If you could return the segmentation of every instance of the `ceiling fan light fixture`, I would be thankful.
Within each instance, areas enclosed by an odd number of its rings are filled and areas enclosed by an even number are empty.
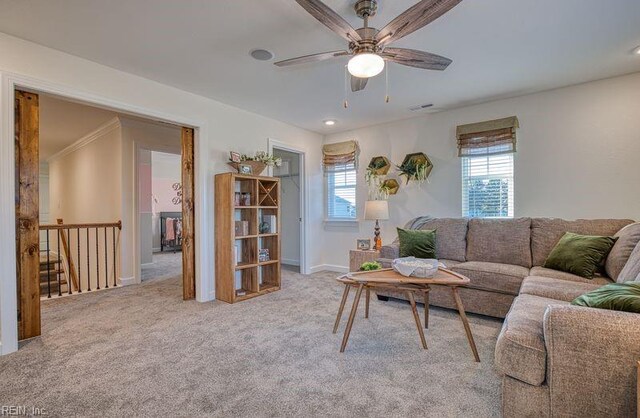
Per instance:
[[[347,66],[349,73],[355,77],[362,78],[368,78],[373,77],[379,74],[383,71],[385,64],[384,58],[374,53],[366,52],[356,54],[350,59]]]

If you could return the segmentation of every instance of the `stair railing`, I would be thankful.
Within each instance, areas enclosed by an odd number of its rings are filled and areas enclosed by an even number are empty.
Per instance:
[[[39,228],[44,237],[41,237],[40,260],[40,294],[48,298],[96,290],[104,289],[117,286],[118,253],[117,253],[122,226],[121,221],[110,223],[99,223],[65,224],[62,219],[58,219],[56,224],[46,225],[40,225]]]

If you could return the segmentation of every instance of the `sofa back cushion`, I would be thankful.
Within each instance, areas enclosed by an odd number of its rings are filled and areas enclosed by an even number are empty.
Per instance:
[[[439,259],[445,259],[466,262],[467,230],[468,219],[464,218],[436,218],[425,221],[420,227],[420,229],[427,230],[436,230],[436,254]]]
[[[542,266],[552,250],[566,232],[570,232],[583,235],[614,236],[621,228],[634,222],[632,220],[618,219],[580,219],[571,221],[555,218],[533,218],[531,221],[531,242],[532,262],[534,266]]]
[[[467,247],[467,261],[482,261],[517,265],[529,268],[532,266],[530,239],[531,218],[503,219],[479,219],[475,218],[468,221]]]
[[[606,273],[615,281],[617,281],[623,268],[627,263],[634,249],[640,241],[640,223],[634,223],[624,227],[613,236],[618,239],[617,240],[606,260],[605,267]],[[621,281],[624,282],[624,277],[621,277]]]
[[[632,252],[627,261],[627,262],[617,278],[617,282],[621,283],[625,282],[634,281],[640,281],[640,243],[638,243]]]

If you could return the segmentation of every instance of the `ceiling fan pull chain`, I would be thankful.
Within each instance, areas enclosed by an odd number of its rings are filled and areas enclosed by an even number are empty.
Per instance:
[[[347,93],[348,79],[348,70],[346,64],[344,67],[344,99],[343,106],[346,110],[348,107],[348,102],[347,97],[348,91]]]
[[[385,103],[389,103],[390,102],[389,89],[389,64],[388,62],[386,66],[385,64],[385,87],[386,91],[385,98]]]

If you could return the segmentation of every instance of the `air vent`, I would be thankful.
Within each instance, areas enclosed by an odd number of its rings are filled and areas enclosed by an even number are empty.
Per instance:
[[[410,108],[410,111],[415,112],[421,111],[429,108],[433,107],[433,104],[431,103],[427,104],[426,104],[415,106]]]

